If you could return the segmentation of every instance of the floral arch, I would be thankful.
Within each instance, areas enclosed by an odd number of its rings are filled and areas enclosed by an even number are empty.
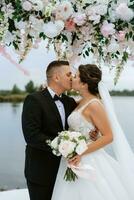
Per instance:
[[[12,46],[20,56],[20,61],[24,60],[28,52],[33,48],[37,48],[42,39],[47,42],[47,48],[53,45],[59,59],[66,59],[70,62],[77,60],[80,55],[84,57],[92,55],[95,62],[99,64],[103,62],[105,65],[109,65],[112,68],[116,68],[115,83],[117,81],[125,63],[128,59],[134,59],[134,0],[1,0],[0,5],[0,49],[4,49],[7,46]]]

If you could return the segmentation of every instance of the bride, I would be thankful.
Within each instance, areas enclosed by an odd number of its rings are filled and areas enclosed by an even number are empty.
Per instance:
[[[53,193],[52,200],[109,200],[134,200],[134,190],[133,186],[134,182],[134,156],[122,130],[117,120],[112,104],[111,98],[106,88],[101,80],[102,74],[100,70],[96,65],[89,65],[80,65],[77,73],[72,81],[72,88],[79,91],[82,97],[82,99],[79,104],[77,108],[72,112],[68,119],[68,123],[71,130],[79,131],[87,137],[89,132],[96,128],[98,129],[99,135],[96,141],[91,141],[89,138],[88,149],[81,155],[76,155],[71,159],[67,161],[62,157],[56,181]],[[63,178],[68,164],[73,167],[73,166],[77,167],[75,171],[79,178],[73,182],[66,182]],[[112,146],[115,154],[115,158],[109,155],[104,149],[107,144]],[[86,165],[88,169],[84,168],[82,169],[78,167],[83,166]],[[83,173],[85,174],[83,177]]]

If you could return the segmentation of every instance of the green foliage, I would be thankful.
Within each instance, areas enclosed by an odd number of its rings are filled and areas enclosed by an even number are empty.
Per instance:
[[[23,94],[14,94],[5,96],[0,95],[0,102],[15,102],[13,103],[19,102],[23,102],[26,96],[26,93],[25,95]]]
[[[21,92],[21,91],[15,83],[11,91],[11,94],[20,94]]]
[[[111,96],[134,96],[134,90],[130,91],[128,90],[125,90],[121,91],[112,91],[110,92]]]
[[[11,94],[11,91],[7,90],[1,90],[0,93],[0,102],[12,102],[14,103],[23,102],[25,98],[27,95],[27,93],[23,91],[21,91],[21,94]],[[111,96],[134,96],[134,90],[130,91],[128,90],[125,90],[121,91],[112,91],[110,92]],[[79,93],[72,90],[68,92],[67,91],[67,95],[72,96],[79,96]]]
[[[25,89],[27,93],[32,93],[36,91],[37,89],[34,85],[33,81],[30,81],[26,84]]]

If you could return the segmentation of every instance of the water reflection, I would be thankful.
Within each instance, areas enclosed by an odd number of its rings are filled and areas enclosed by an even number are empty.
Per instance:
[[[1,124],[0,129],[0,137],[1,135],[0,142],[0,162],[1,160],[0,167],[0,188],[1,188],[7,189],[21,187],[19,188],[25,187],[25,182],[23,173],[24,167],[24,150],[25,144],[21,128],[21,120],[22,104],[1,103],[0,106],[0,120]]]
[[[11,103],[13,113],[16,114],[17,114],[18,110],[18,108],[20,105],[20,103]]]
[[[22,103],[0,103],[0,188],[8,189],[13,188],[24,188],[26,184],[25,185],[24,172],[23,174],[24,168],[24,159],[25,143],[22,132],[21,127],[21,119],[22,107]],[[128,139],[130,144],[134,151],[134,137],[133,133],[134,127],[133,119],[134,107],[134,97],[113,97],[114,101],[115,107],[116,112],[122,127]],[[108,148],[110,152],[111,154],[111,149],[109,148]]]

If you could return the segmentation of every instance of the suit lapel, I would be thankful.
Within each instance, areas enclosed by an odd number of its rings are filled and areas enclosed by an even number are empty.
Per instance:
[[[62,121],[57,107],[54,101],[47,88],[43,91],[43,94],[46,98],[45,102],[47,100],[48,105],[51,109],[53,113],[53,115],[55,115],[57,119],[57,120],[59,123],[60,127],[62,127],[63,129]]]

